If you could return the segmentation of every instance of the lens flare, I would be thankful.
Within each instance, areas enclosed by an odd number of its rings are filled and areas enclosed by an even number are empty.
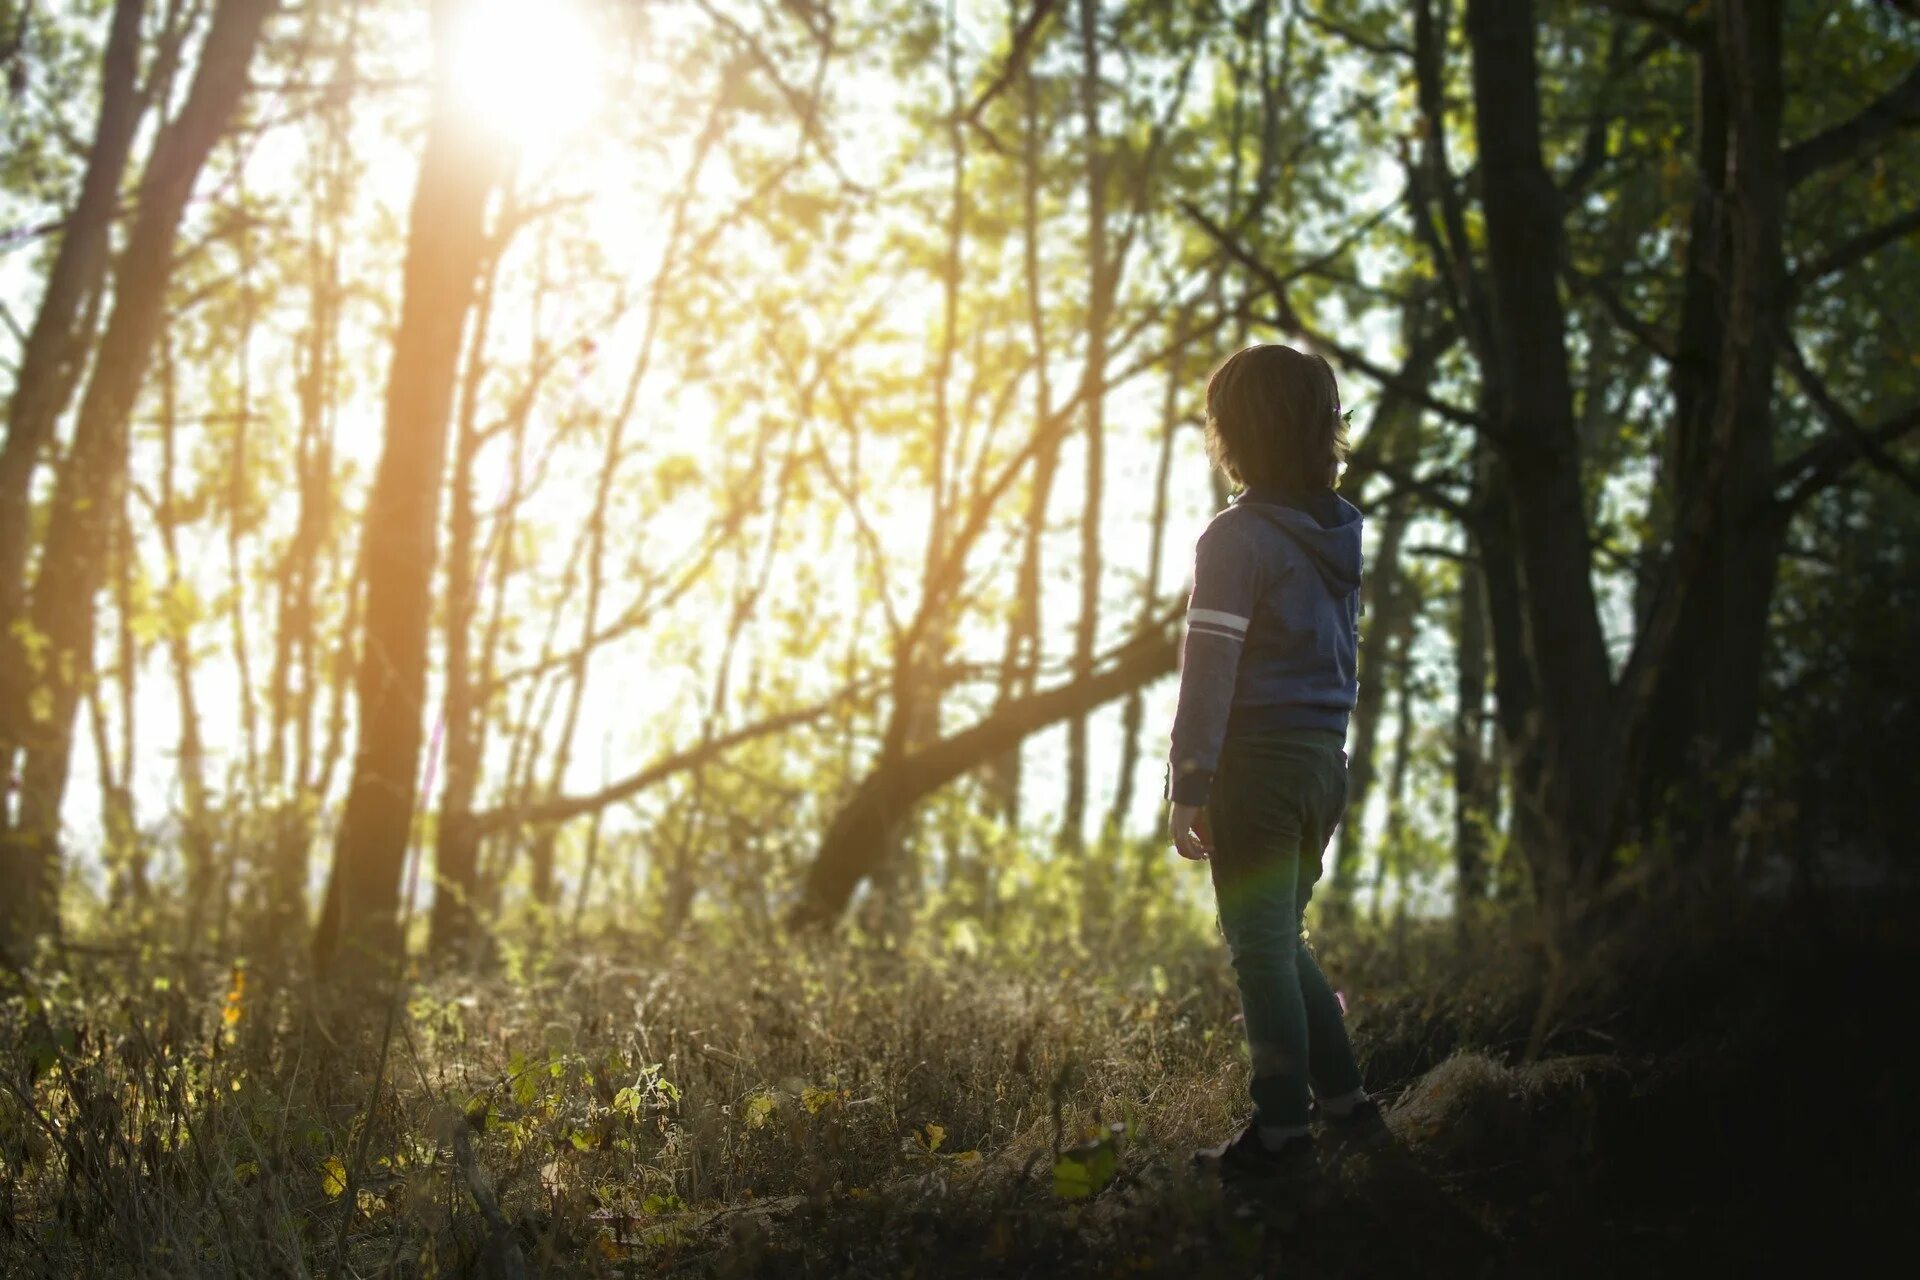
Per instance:
[[[448,35],[447,55],[455,94],[474,124],[536,161],[578,139],[594,118],[602,100],[601,46],[580,7],[565,0],[471,0],[461,8]]]

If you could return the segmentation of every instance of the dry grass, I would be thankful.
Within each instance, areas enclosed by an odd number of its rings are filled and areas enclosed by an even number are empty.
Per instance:
[[[1066,945],[970,954],[772,935],[689,938],[673,945],[630,936],[513,955],[495,977],[426,976],[409,983],[391,1025],[381,996],[334,1004],[269,970],[171,964],[150,955],[68,956],[7,1002],[0,1068],[0,1264],[10,1274],[401,1275],[862,1274],[1262,1273],[1280,1256],[1307,1273],[1342,1274],[1356,1260],[1487,1265],[1545,1247],[1635,1203],[1598,1157],[1639,1151],[1633,1122],[1664,1081],[1693,1090],[1731,1048],[1779,1033],[1768,999],[1724,1000],[1748,954],[1737,941],[1666,950],[1664,986],[1722,987],[1722,1008],[1676,1047],[1659,1043],[1672,1015],[1658,1000],[1623,999],[1622,983],[1646,982],[1653,947],[1569,1004],[1542,1063],[1516,1063],[1538,1000],[1538,968],[1522,948],[1460,945],[1450,930],[1417,931],[1397,945],[1356,935],[1324,950],[1327,968],[1353,998],[1351,1021],[1374,1084],[1399,1100],[1393,1124],[1420,1159],[1394,1167],[1355,1164],[1306,1228],[1291,1211],[1251,1215],[1184,1171],[1187,1151],[1226,1132],[1242,1112],[1243,1063],[1230,970],[1205,932],[1170,930],[1158,946],[1097,955]]]

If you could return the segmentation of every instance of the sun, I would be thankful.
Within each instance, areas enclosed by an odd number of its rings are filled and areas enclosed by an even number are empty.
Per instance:
[[[458,8],[447,36],[446,54],[454,92],[471,121],[526,156],[556,149],[577,138],[592,121],[602,101],[601,43],[576,0],[468,0]]]

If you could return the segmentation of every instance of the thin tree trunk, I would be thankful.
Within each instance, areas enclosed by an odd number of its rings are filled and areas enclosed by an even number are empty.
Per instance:
[[[1341,907],[1350,899],[1363,857],[1367,807],[1378,773],[1378,737],[1393,673],[1405,665],[1414,618],[1413,586],[1401,569],[1401,552],[1409,522],[1405,500],[1392,503],[1385,515],[1367,586],[1371,600],[1360,649],[1359,691],[1352,717],[1348,806],[1332,851],[1332,865],[1328,870],[1330,906]]]
[[[102,550],[125,477],[129,418],[162,322],[177,229],[200,170],[239,102],[271,0],[221,0],[214,13],[191,89],[179,115],[158,134],[144,176],[134,225],[118,262],[112,307],[76,421],[73,443],[56,485],[48,531],[31,605],[32,626],[46,659],[35,695],[45,693],[44,705],[13,733],[0,732],[0,741],[25,741],[18,827],[0,872],[22,891],[15,895],[0,940],[57,929],[55,905],[60,866],[59,829],[83,670],[94,641],[94,605],[102,573]]]
[[[137,556],[128,497],[123,491],[120,517],[115,526],[112,552],[117,633],[117,654],[114,673],[120,696],[118,767],[106,720],[104,681],[97,677],[87,682],[89,710],[93,725],[95,754],[99,764],[104,852],[109,874],[109,901],[119,907],[146,898],[145,851],[139,836],[132,783],[136,758],[137,646],[134,631],[134,581]]]
[[[1042,609],[1040,579],[1044,535],[1059,459],[1059,444],[1053,441],[1035,457],[1013,607],[1002,658],[998,695],[1000,701],[1033,692],[1039,658]],[[1022,109],[1021,194],[1022,204],[1021,238],[1023,283],[1033,364],[1034,423],[1045,424],[1052,416],[1048,342],[1039,254],[1040,231],[1041,125],[1039,93],[1031,68],[1035,53],[1023,61],[1020,74]],[[988,788],[1008,822],[1017,825],[1020,816],[1021,756],[1018,746],[989,766]],[[1023,19],[1021,0],[1012,0],[1011,19],[1016,28]]]
[[[1107,262],[1106,173],[1100,122],[1101,91],[1100,0],[1079,0],[1079,32],[1082,59],[1081,90],[1086,173],[1088,305],[1086,319],[1086,353],[1082,382],[1085,393],[1085,465],[1080,526],[1080,604],[1074,637],[1073,670],[1076,679],[1085,680],[1091,671],[1098,629],[1102,567],[1100,537],[1104,476],[1104,394],[1110,274]],[[1082,850],[1087,796],[1087,723],[1084,714],[1068,721],[1066,795],[1060,832],[1065,849]],[[1099,895],[1099,872],[1087,872],[1089,893]]]
[[[1456,680],[1452,743],[1454,807],[1454,856],[1456,872],[1456,915],[1464,923],[1471,907],[1485,897],[1487,836],[1493,819],[1485,745],[1484,703],[1488,676],[1485,584],[1480,566],[1471,560],[1460,561],[1456,625]]]
[[[0,840],[4,840],[12,821],[7,792],[24,723],[30,666],[15,631],[27,608],[26,571],[30,534],[30,499],[33,476],[82,370],[92,330],[91,314],[108,267],[109,234],[132,144],[145,103],[137,88],[144,0],[115,0],[102,60],[100,107],[78,197],[66,220],[33,322],[24,343],[7,408],[4,444],[0,444]]]
[[[155,518],[166,562],[164,633],[173,680],[179,726],[177,765],[180,794],[181,849],[185,866],[188,936],[195,937],[215,881],[215,846],[205,774],[205,759],[194,679],[192,596],[182,574],[182,557],[178,539],[180,520],[175,488],[179,430],[175,389],[175,365],[170,335],[162,335],[160,357],[161,438],[162,454],[158,501]]]
[[[1373,880],[1370,913],[1372,923],[1377,927],[1383,919],[1385,891],[1388,875],[1392,872],[1402,899],[1397,908],[1403,914],[1408,856],[1406,793],[1413,735],[1412,666],[1410,652],[1399,655],[1394,675],[1396,727],[1387,787],[1387,814]]]
[[[475,913],[478,836],[470,822],[479,781],[483,736],[479,704],[472,678],[472,629],[479,602],[475,598],[478,549],[473,469],[482,443],[478,413],[500,256],[497,252],[487,257],[462,375],[448,508],[448,544],[442,641],[445,656],[444,721],[444,778],[434,855],[435,894],[430,923],[430,948],[437,956],[451,957],[477,938],[480,924]]]
[[[1174,450],[1179,424],[1180,391],[1186,377],[1186,350],[1183,345],[1169,356],[1163,394],[1161,431],[1155,473],[1146,570],[1142,579],[1140,606],[1135,627],[1146,627],[1159,600],[1159,580],[1163,568],[1165,534]],[[1121,757],[1117,784],[1105,827],[1112,838],[1122,834],[1134,799],[1134,778],[1140,755],[1140,738],[1144,716],[1144,697],[1139,689],[1128,694],[1122,716]],[[1176,332],[1185,332],[1190,318],[1190,308],[1182,307],[1176,317]]]
[[[274,823],[268,918],[276,938],[304,937],[309,854],[315,813],[322,799],[314,747],[315,720],[322,678],[316,610],[322,556],[330,543],[334,512],[332,459],[341,294],[341,238],[346,202],[344,93],[324,115],[314,147],[308,246],[309,316],[297,386],[300,420],[296,459],[298,516],[279,570],[274,662],[270,680],[269,778],[279,791]],[[357,50],[357,10],[353,10],[332,74],[335,92],[353,79]]]

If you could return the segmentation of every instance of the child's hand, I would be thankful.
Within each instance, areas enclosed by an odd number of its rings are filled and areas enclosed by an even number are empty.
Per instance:
[[[1207,831],[1204,806],[1174,803],[1170,805],[1169,822],[1170,833],[1174,846],[1182,857],[1194,861],[1207,860],[1211,853],[1210,835]]]

